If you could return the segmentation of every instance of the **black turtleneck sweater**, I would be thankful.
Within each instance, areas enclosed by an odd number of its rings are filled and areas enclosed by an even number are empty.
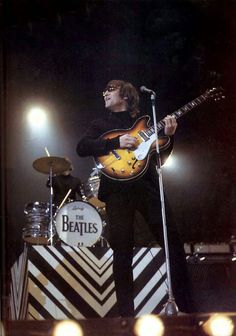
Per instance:
[[[80,140],[77,146],[77,154],[82,157],[90,156],[99,157],[97,156],[107,155],[111,150],[119,148],[120,145],[119,140],[119,136],[111,139],[102,139],[100,136],[109,131],[119,129],[130,129],[138,118],[136,117],[132,117],[128,111],[123,111],[121,112],[109,112],[107,118],[102,118],[94,120],[91,124],[86,133]],[[156,179],[155,159],[150,161],[150,164],[148,169],[141,177],[136,180],[126,181],[118,181],[110,179],[103,174],[101,177],[99,192],[98,196],[100,200],[105,201],[107,197],[110,193],[122,191],[128,192],[133,184],[141,186],[148,181],[156,182],[152,179]],[[173,139],[170,145],[162,154],[162,162],[169,155],[173,147]]]

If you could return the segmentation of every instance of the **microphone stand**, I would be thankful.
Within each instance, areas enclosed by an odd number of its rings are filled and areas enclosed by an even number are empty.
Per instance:
[[[163,180],[162,175],[161,162],[158,136],[156,116],[156,109],[155,104],[156,94],[153,90],[151,93],[151,99],[154,125],[156,141],[157,163],[156,167],[158,175],[159,181],[160,199],[161,203],[162,221],[164,240],[164,247],[166,259],[167,282],[168,290],[167,295],[168,293],[168,300],[164,307],[165,307],[165,314],[168,316],[178,315],[178,308],[176,304],[172,289],[172,286],[170,268],[169,249],[166,219],[165,203],[164,196]]]

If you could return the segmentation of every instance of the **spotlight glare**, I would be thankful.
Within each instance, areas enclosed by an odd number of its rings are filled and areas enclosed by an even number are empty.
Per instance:
[[[203,328],[206,333],[210,336],[232,336],[234,332],[234,324],[232,320],[232,319],[225,315],[221,314],[214,314],[203,324]]]
[[[38,107],[31,108],[28,115],[28,120],[31,126],[36,127],[41,127],[45,124],[46,118],[46,114],[44,110],[42,108]]]
[[[160,336],[164,335],[164,325],[162,321],[158,316],[150,315],[143,315],[143,316],[139,318],[135,324],[134,329],[135,334],[138,336]]]
[[[83,336],[83,331],[79,324],[74,321],[65,320],[56,324],[52,334],[54,336],[63,336],[67,335],[72,336]]]
[[[176,161],[173,155],[170,155],[165,162],[163,166],[164,167],[168,168],[172,168],[174,165],[175,167]]]

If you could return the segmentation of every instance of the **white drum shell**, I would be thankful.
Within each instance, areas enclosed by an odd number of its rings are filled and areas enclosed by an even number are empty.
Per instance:
[[[24,241],[30,244],[39,245],[46,245],[48,242],[49,232],[48,228],[50,220],[50,212],[49,203],[36,201],[36,202],[27,203],[24,209],[25,221],[25,225],[23,229],[23,237]]]

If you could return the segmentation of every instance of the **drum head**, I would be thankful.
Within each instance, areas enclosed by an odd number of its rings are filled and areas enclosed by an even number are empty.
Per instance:
[[[59,236],[62,241],[71,246],[91,246],[95,244],[102,234],[102,230],[103,226],[101,217],[97,211],[93,206],[88,203],[80,201],[77,201],[65,204],[59,211],[56,217],[56,229]]]

